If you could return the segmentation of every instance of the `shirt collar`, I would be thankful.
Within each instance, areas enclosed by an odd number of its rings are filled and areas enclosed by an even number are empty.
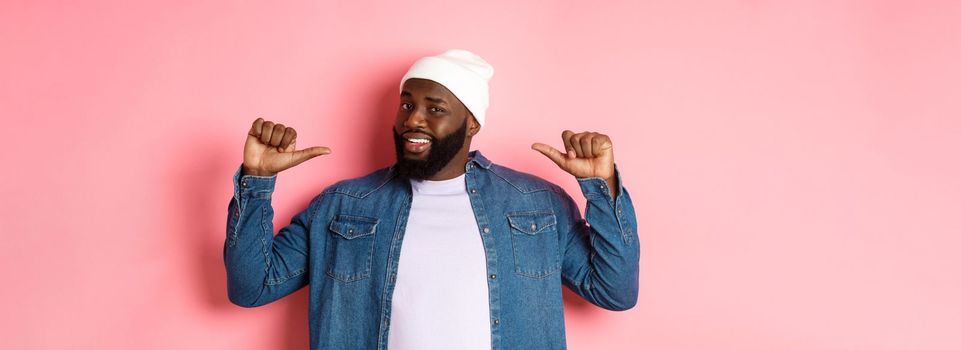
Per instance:
[[[479,150],[475,150],[469,152],[470,159],[468,163],[475,163],[479,166],[485,169],[489,169],[491,165],[491,161],[486,158],[482,154]]]

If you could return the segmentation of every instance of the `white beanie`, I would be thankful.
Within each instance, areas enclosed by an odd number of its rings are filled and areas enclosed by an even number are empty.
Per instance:
[[[417,78],[431,80],[444,86],[463,103],[481,125],[484,126],[486,110],[489,104],[489,97],[488,82],[494,72],[493,67],[480,57],[466,50],[452,49],[439,55],[423,57],[415,62],[401,80],[401,92],[406,79]]]

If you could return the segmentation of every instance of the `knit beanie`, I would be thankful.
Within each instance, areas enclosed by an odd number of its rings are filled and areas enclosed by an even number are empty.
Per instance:
[[[439,55],[423,57],[415,62],[401,80],[401,92],[407,79],[416,78],[431,80],[444,86],[463,103],[481,125],[484,126],[486,113],[489,103],[489,91],[488,82],[494,72],[493,67],[480,57],[468,51],[459,49],[451,49]]]

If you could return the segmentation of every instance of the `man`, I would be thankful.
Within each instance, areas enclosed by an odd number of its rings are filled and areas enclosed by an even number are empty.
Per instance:
[[[565,130],[561,135],[567,152],[537,142],[531,146],[576,178],[587,201],[586,222],[573,200],[563,189],[540,178],[493,163],[477,151],[470,151],[470,142],[485,123],[492,66],[479,57],[465,50],[450,50],[440,55],[425,57],[415,62],[401,81],[400,101],[393,130],[397,163],[362,177],[340,181],[326,188],[273,237],[271,198],[277,173],[332,150],[323,146],[297,150],[295,129],[259,118],[253,122],[246,140],[243,164],[234,175],[235,194],[230,203],[224,252],[230,301],[249,308],[272,302],[310,284],[309,320],[311,349],[559,349],[566,348],[561,284],[595,305],[611,310],[627,310],[636,304],[638,289],[639,246],[634,209],[614,162],[612,141],[605,135],[591,132],[575,133]]]

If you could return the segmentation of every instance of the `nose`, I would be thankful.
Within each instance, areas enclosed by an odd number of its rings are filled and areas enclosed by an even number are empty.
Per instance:
[[[403,124],[406,129],[411,130],[424,129],[426,126],[426,119],[422,113],[421,113],[419,108],[415,108],[406,118]]]

